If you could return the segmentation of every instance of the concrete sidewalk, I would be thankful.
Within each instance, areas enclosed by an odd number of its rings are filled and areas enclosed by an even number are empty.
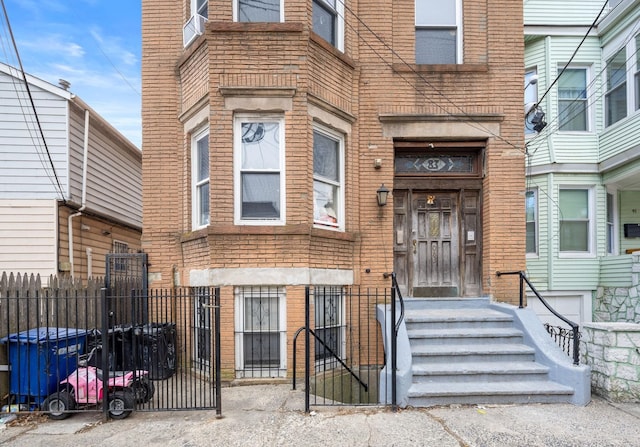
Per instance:
[[[640,404],[612,404],[596,397],[585,407],[562,404],[459,406],[437,407],[425,409],[405,409],[394,413],[385,407],[317,407],[309,414],[304,414],[304,395],[302,391],[292,391],[290,385],[254,385],[222,388],[222,418],[216,418],[215,411],[135,413],[125,420],[102,423],[102,415],[94,413],[74,415],[63,421],[51,421],[43,417],[30,416],[17,421],[0,431],[0,446],[33,447],[144,446],[184,447],[225,446],[465,446],[580,446],[640,446]]]

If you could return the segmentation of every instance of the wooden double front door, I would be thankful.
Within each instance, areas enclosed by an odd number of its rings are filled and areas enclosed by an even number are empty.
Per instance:
[[[481,291],[480,272],[480,228],[479,191],[457,190],[448,191],[438,190],[394,190],[394,267],[404,295],[416,297],[442,297],[479,295]]]

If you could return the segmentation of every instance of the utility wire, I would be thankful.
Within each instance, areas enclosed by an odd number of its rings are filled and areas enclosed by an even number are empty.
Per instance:
[[[66,204],[66,200],[64,196],[64,189],[63,189],[57,174],[45,137],[35,104],[19,53],[18,49],[8,16],[4,0],[0,0],[6,20],[7,27],[19,65],[31,106],[33,110],[36,123],[50,163],[62,201]]]
[[[576,98],[566,106],[569,107],[579,100],[586,100],[587,107],[592,107],[593,103],[609,92],[601,86],[597,88],[592,88],[602,76],[609,66],[612,59],[622,51],[625,50],[626,46],[634,36],[640,26],[640,20],[638,20],[628,34],[620,49],[618,49],[608,61],[606,61],[601,69],[586,87],[586,90],[592,92],[584,99]],[[558,112],[553,120],[549,122],[546,129],[542,132],[532,137],[527,142],[526,146],[539,141],[543,144],[545,143],[540,140],[560,131],[559,125],[553,129],[551,125],[556,123],[560,116]],[[628,56],[625,62],[626,70],[627,74],[632,68],[628,63],[633,57],[637,55],[640,50],[640,46],[638,46],[633,53]],[[565,118],[569,121],[580,113],[579,111],[571,115],[569,115]]]
[[[563,212],[557,200],[552,197],[547,190],[540,185],[536,184],[535,188],[538,193],[543,193],[551,203],[558,211],[560,220],[563,220]],[[626,48],[626,46],[636,33],[640,22],[639,20],[629,32],[620,49],[615,52],[612,57],[614,57]],[[608,92],[602,91],[602,87],[592,90],[591,94],[586,98],[587,106],[594,101],[599,99]],[[610,64],[611,57],[603,66],[597,75],[590,82],[586,89],[588,91],[604,73]],[[538,148],[542,146],[544,142],[540,140],[540,145],[533,151],[527,154],[527,172],[530,173],[532,166],[532,158]],[[628,63],[638,52],[640,48],[636,48],[635,52],[628,56],[625,62],[626,70],[627,74],[632,68]],[[552,134],[561,130],[559,125],[553,130],[549,131],[550,127],[548,125],[544,136],[548,137]],[[544,134],[540,133],[525,143],[527,148],[534,142]],[[530,175],[527,175],[527,180],[526,184],[527,190],[531,190],[533,182]],[[559,121],[559,112],[550,124]],[[537,208],[539,197],[536,197],[536,215],[538,217]],[[572,116],[566,117],[569,121],[578,114],[574,113]],[[567,107],[576,102],[579,98],[575,98]],[[556,233],[553,238],[554,240],[560,236]],[[536,253],[539,248],[536,244]],[[536,238],[539,236],[536,230]],[[563,70],[567,68],[568,63]],[[559,74],[556,81],[560,76]]]
[[[98,48],[107,61],[108,61],[113,68],[129,87],[139,96],[141,96],[141,94],[129,81],[124,75],[115,65],[105,52],[100,44],[99,40],[94,36],[93,36]]]
[[[591,31],[596,25],[600,17],[608,5],[608,0],[605,1],[599,13],[592,23],[579,44],[574,51],[572,55],[561,71],[550,85],[536,104],[534,108],[538,106],[554,86],[575,57],[578,51],[587,38]]]
[[[434,91],[438,95],[460,112],[465,118],[469,120],[466,124],[476,128],[485,132],[499,140],[504,142],[521,152],[525,153],[525,148],[516,145],[505,138],[493,132],[466,111],[430,82],[400,55],[381,37],[364,22],[343,0],[339,0],[345,9],[368,31],[374,36],[377,41],[404,65],[418,78]],[[450,116],[455,116],[450,111],[430,98],[426,93],[422,91],[408,79],[400,74],[396,73],[399,76],[412,87],[415,91],[432,104],[444,111],[444,113]],[[373,47],[360,33],[353,25],[342,16],[344,21],[358,36],[387,66],[393,70],[393,65],[387,61]]]

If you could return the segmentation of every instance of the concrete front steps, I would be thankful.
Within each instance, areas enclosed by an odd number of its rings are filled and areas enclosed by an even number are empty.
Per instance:
[[[488,299],[425,299],[405,298],[405,323],[411,351],[411,383],[408,390],[408,406],[423,407],[447,404],[500,404],[572,402],[574,388],[551,380],[549,376],[549,367],[536,362],[536,349],[524,342],[524,332],[515,326],[513,316],[491,307]]]

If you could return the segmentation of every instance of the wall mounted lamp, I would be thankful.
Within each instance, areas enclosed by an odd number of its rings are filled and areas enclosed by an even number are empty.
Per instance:
[[[388,188],[385,187],[384,183],[382,183],[380,187],[377,191],[377,200],[378,206],[384,206],[386,205],[389,192],[390,192]]]

